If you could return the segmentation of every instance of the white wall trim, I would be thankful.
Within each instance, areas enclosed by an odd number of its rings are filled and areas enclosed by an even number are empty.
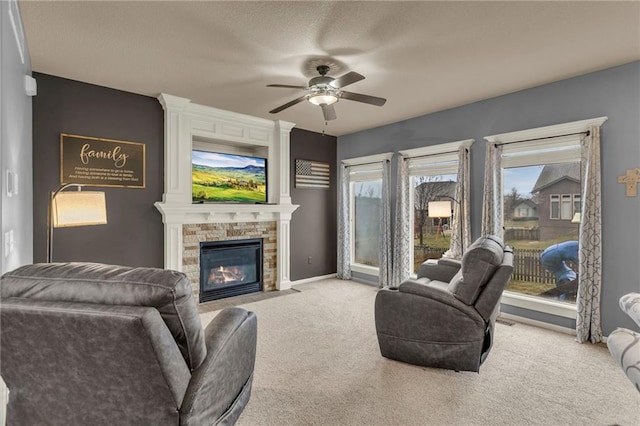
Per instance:
[[[337,273],[331,273],[333,274],[329,274],[320,276],[311,277],[303,279],[292,281],[289,283],[293,286],[294,285],[302,284],[319,281],[327,279],[337,278]]]
[[[609,118],[604,116],[596,118],[559,124],[506,133],[488,136],[483,138],[489,143],[501,144],[529,140],[533,139],[554,137],[568,134],[584,132],[588,131],[591,126],[600,126]]]
[[[379,154],[361,157],[346,159],[342,160],[342,163],[346,165],[353,166],[363,164],[373,163],[378,162],[382,162],[386,160],[390,160],[393,156],[393,152],[389,152],[387,153]]]
[[[503,318],[509,320],[550,330],[570,335],[576,335],[575,329],[571,328],[564,327],[544,322],[523,317],[507,313],[501,312],[498,318]]]
[[[379,269],[380,268],[361,264],[351,264],[351,270],[354,272],[360,273],[377,277],[379,276]]]
[[[507,291],[502,294],[501,303],[507,305],[540,312],[571,319],[575,319],[577,310],[576,306],[571,304],[538,298]]]
[[[403,150],[397,152],[407,158],[422,156],[435,155],[449,152],[453,152],[458,151],[460,147],[464,147],[468,148],[474,143],[475,139],[467,139],[458,141],[433,145],[411,149]]]

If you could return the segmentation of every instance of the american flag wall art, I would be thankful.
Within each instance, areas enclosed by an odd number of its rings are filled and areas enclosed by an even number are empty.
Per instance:
[[[321,189],[330,187],[330,165],[327,163],[315,161],[296,159],[295,176],[295,188],[319,188]]]

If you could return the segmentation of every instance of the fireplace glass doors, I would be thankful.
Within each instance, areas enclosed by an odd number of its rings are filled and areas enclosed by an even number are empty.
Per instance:
[[[206,301],[261,291],[263,286],[262,249],[263,239],[246,239],[242,240],[207,242],[200,242],[200,302]]]

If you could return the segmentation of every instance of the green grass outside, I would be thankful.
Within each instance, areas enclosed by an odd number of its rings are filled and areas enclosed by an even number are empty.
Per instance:
[[[506,288],[506,290],[512,291],[517,293],[537,296],[544,292],[553,288],[556,288],[554,284],[535,283],[526,281],[510,280]]]
[[[432,234],[424,233],[423,236],[423,245],[425,246],[437,248],[442,248],[446,250],[450,247],[450,235],[438,235],[436,239],[436,234]],[[414,238],[414,245],[418,246],[420,242],[420,238]]]
[[[217,201],[260,202],[266,202],[265,197],[264,186],[262,186],[263,191],[261,192],[249,189],[239,189],[219,187],[214,187],[199,185],[194,183],[192,186],[193,194],[195,194],[192,201],[198,201],[202,200],[207,201]],[[196,194],[202,194],[203,191],[206,197],[200,197]]]

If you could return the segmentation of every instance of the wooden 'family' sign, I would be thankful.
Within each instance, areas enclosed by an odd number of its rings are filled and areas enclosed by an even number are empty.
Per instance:
[[[60,139],[61,161],[60,169],[61,173],[60,179],[62,184],[74,183],[95,186],[145,188],[145,144],[139,143],[66,134],[61,134]]]

